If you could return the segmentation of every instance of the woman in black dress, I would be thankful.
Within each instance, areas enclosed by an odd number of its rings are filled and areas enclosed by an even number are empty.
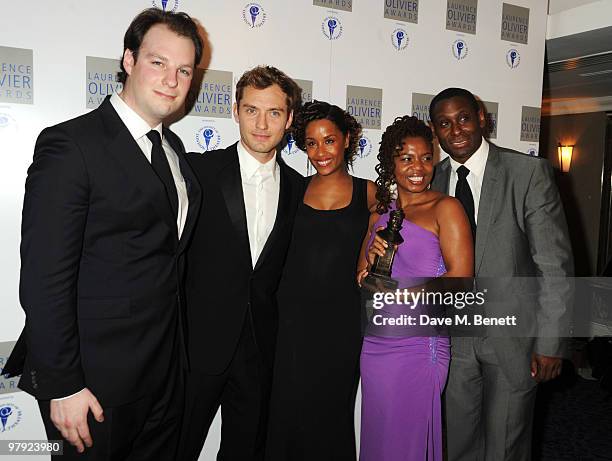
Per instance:
[[[306,179],[304,200],[297,210],[292,241],[278,292],[279,310],[279,330],[266,459],[282,461],[306,460],[329,461],[355,460],[354,405],[359,376],[358,369],[361,346],[360,313],[360,294],[355,280],[362,240],[367,230],[370,213],[376,206],[374,182],[350,176],[348,169],[356,155],[361,127],[353,117],[339,107],[315,100],[306,104],[294,121],[293,135],[297,146],[306,152],[316,174]]]

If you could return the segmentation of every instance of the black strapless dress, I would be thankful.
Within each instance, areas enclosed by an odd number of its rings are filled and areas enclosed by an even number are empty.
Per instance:
[[[316,210],[302,203],[297,212],[292,239],[278,293],[279,326],[266,459],[282,461],[305,460],[329,461],[355,460],[354,406],[359,374],[359,357],[362,343],[361,330],[360,295],[355,278],[360,248],[368,226],[367,180],[354,177],[351,203],[346,207],[334,210]]]

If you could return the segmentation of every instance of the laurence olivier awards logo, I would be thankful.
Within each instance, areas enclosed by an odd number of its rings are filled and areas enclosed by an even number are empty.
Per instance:
[[[26,104],[33,104],[34,87],[33,70],[33,53],[31,49],[16,48],[0,46],[0,102]]]
[[[196,142],[201,149],[205,152],[217,149],[220,145],[221,141],[221,136],[217,129],[213,126],[209,125],[205,125],[197,131],[196,136]]]
[[[312,101],[313,83],[311,80],[294,79],[294,82],[299,86],[302,91],[301,95],[302,99],[302,103],[304,103]]]
[[[352,11],[352,0],[313,0],[313,5],[322,7],[335,9],[350,12]]]
[[[519,52],[515,49],[511,49],[507,51],[506,56],[506,62],[508,66],[512,69],[513,69],[519,66],[520,62],[520,56]]]
[[[13,429],[21,422],[22,416],[22,412],[17,406],[12,403],[0,400],[0,433],[9,431]]]
[[[334,40],[339,39],[342,34],[343,30],[343,26],[338,17],[332,16],[328,16],[322,21],[321,28],[324,36],[330,40]]]
[[[0,394],[14,393],[20,391],[17,386],[19,379],[19,377],[8,378],[3,375],[4,371],[3,369],[13,349],[16,342],[14,341],[10,341],[8,342],[0,342]],[[9,120],[12,118],[6,114],[0,113],[0,133],[4,134],[3,123],[5,123],[5,117]],[[0,407],[6,406],[2,404],[2,400],[0,400]],[[11,125],[10,120],[7,127]]]
[[[397,51],[401,51],[407,48],[409,40],[408,35],[406,29],[398,28],[393,31],[391,35],[391,41],[393,46]]]
[[[501,39],[515,43],[528,44],[529,19],[529,8],[522,7],[506,3],[503,3],[501,30]]]
[[[153,0],[152,5],[157,8],[161,9],[164,11],[176,12],[178,8],[179,4],[179,0]]]
[[[371,141],[367,136],[363,135],[362,135],[358,142],[358,145],[357,154],[359,158],[364,158],[369,156],[372,151],[372,145]]]
[[[486,115],[486,131],[488,139],[497,139],[497,133],[499,104],[496,102],[482,101],[485,109]]]
[[[285,140],[286,142],[286,146],[282,149],[282,153],[286,155],[293,155],[301,151],[297,146],[293,137],[291,133],[287,133]]]
[[[189,97],[191,100],[195,100],[192,108],[188,115],[204,117],[223,118],[231,118],[232,114],[232,97],[233,79],[232,72],[226,71],[207,69],[204,74],[199,90],[197,94],[191,93]]]
[[[521,131],[520,140],[528,142],[539,142],[540,122],[540,108],[536,107],[522,106],[521,125]]]
[[[87,56],[86,59],[86,108],[91,109],[97,108],[103,101],[107,95],[121,92],[123,85],[117,80],[117,72],[119,69],[119,62],[115,59],[102,58]]]
[[[446,12],[446,29],[448,30],[472,34],[476,34],[477,12],[477,4],[478,0],[448,0]]]
[[[461,60],[466,58],[468,54],[468,46],[464,39],[458,39],[453,42],[452,47],[452,51],[453,55],[457,60]]]
[[[420,120],[426,123],[430,121],[429,111],[429,107],[434,95],[429,94],[413,93],[412,96],[412,116],[416,117]]]
[[[263,26],[266,20],[267,16],[265,11],[261,4],[255,3],[249,3],[242,9],[242,15],[244,22],[252,28],[257,28]]]
[[[526,153],[531,156],[538,156],[538,150],[534,147],[530,147],[527,151]]]
[[[382,89],[347,85],[346,110],[351,115],[361,124],[364,129],[381,129],[382,95]]]
[[[10,114],[6,113],[0,112],[0,130],[6,129],[10,127],[15,125],[15,120]]]
[[[384,18],[389,19],[418,24],[418,12],[419,0],[385,0],[384,5]]]

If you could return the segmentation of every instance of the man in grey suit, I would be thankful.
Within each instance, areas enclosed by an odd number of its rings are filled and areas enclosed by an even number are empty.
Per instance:
[[[531,437],[536,384],[556,377],[560,374],[564,342],[554,334],[562,329],[567,317],[571,294],[564,278],[573,274],[573,262],[565,217],[550,165],[546,160],[526,155],[490,144],[484,139],[485,114],[473,94],[461,88],[448,88],[437,95],[430,104],[431,123],[441,148],[450,155],[436,166],[432,187],[459,199],[463,204],[471,224],[475,242],[475,277],[541,277],[544,287],[534,291],[529,283],[519,282],[517,292],[511,294],[516,306],[523,308],[530,301],[535,307],[531,313],[535,334],[510,337],[495,337],[491,335],[471,338],[452,337],[452,354],[448,382],[445,395],[448,461],[505,460],[529,460],[531,456]]]

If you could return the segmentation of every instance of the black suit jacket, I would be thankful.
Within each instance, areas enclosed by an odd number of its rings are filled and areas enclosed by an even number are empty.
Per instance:
[[[187,157],[202,187],[203,199],[197,225],[187,255],[186,291],[188,346],[191,369],[209,374],[220,374],[227,368],[235,350],[245,321],[251,322],[260,356],[265,367],[272,368],[278,320],[275,296],[290,240],[297,205],[303,198],[303,178],[279,158],[280,174],[280,190],[276,219],[270,235],[254,268],[252,266],[237,146],[236,143],[226,149],[203,153],[190,153]]]
[[[182,255],[191,234],[201,199],[200,187],[184,157],[184,149],[178,137],[165,128],[164,135],[178,155],[189,198],[189,209],[185,227],[179,242],[176,222],[162,183],[107,98],[98,109],[77,118],[43,130],[36,143],[33,162],[28,171],[22,221],[20,299],[26,314],[26,325],[5,371],[16,373],[23,371],[19,386],[40,400],[63,397],[88,387],[104,406],[112,406],[138,399],[157,383],[161,383],[172,362],[178,357],[176,344],[182,341],[179,325],[180,283],[184,264]]]

